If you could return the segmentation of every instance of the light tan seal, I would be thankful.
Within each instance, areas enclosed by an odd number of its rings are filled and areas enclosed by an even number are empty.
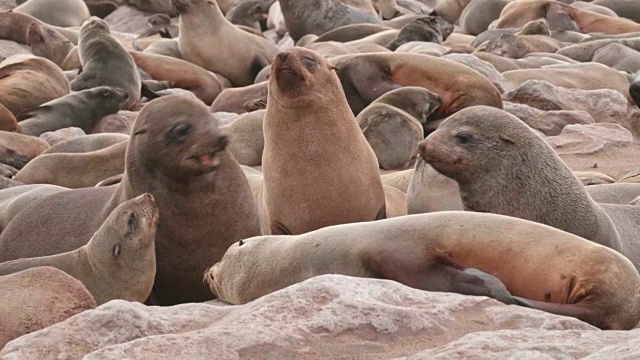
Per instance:
[[[48,196],[68,189],[63,187],[45,184],[36,184],[34,185],[25,185],[4,189],[0,193],[0,233],[4,230],[10,221],[22,210],[32,203]]]
[[[56,99],[69,93],[70,89],[69,82],[61,69],[49,60],[31,55],[14,55],[0,62],[0,103],[15,115],[21,112],[38,106],[46,102]]]
[[[549,145],[525,123],[516,117],[499,109],[487,107],[471,107],[452,116],[442,123],[438,129],[419,144],[420,156],[440,173],[457,181],[464,210],[501,214],[539,222],[569,232],[613,249],[628,257],[636,267],[640,267],[640,247],[636,235],[640,228],[640,208],[635,206],[596,203],[590,196],[585,187]]]
[[[12,132],[0,131],[0,163],[12,166],[17,169],[23,168],[27,163],[50,147],[46,141],[37,137]]]
[[[40,266],[50,266],[60,269],[79,280],[84,284],[95,299],[98,305],[116,299],[142,302],[146,300],[152,289],[156,269],[155,248],[155,237],[159,214],[158,208],[153,197],[147,193],[125,202],[116,207],[86,245],[74,251],[44,257],[24,258],[6,262],[0,264],[0,276]]]
[[[107,178],[125,172],[125,154],[128,143],[124,141],[96,151],[81,153],[60,153],[42,154],[31,161],[16,174],[15,180],[28,184],[49,184],[72,188],[90,187]]]
[[[90,16],[89,10],[83,0],[57,0],[53,2],[49,0],[28,0],[12,10],[12,11],[28,14],[48,24],[61,27],[66,27],[81,26]]]
[[[236,86],[244,86],[252,84],[256,76],[262,68],[268,65],[278,51],[277,47],[266,39],[254,35],[241,30],[226,19],[215,1],[211,0],[172,0],[174,5],[180,14],[180,28],[179,47],[183,59],[228,78]],[[223,52],[225,56],[220,56]]]
[[[632,329],[640,319],[640,276],[629,260],[615,251],[546,225],[501,215],[466,212],[442,212],[433,214],[414,215],[374,222],[338,225],[296,236],[264,236],[247,239],[232,245],[221,260],[204,275],[212,290],[221,300],[235,304],[242,304],[317,275],[332,274],[389,279],[423,290],[456,292],[468,295],[490,296],[507,303],[515,303],[561,315],[574,317],[603,329]]]
[[[108,86],[125,91],[129,97],[123,106],[123,110],[132,108],[140,99],[141,91],[140,77],[134,60],[116,38],[112,35],[106,22],[96,17],[92,17],[82,25],[78,46],[80,59],[82,64],[82,71],[71,83],[71,90],[78,91],[100,86]]]
[[[385,199],[375,154],[367,142],[350,110],[338,78],[328,61],[311,50],[295,47],[289,51],[278,53],[271,68],[267,109],[264,121],[265,146],[262,161],[264,177],[264,189],[263,198],[268,217],[269,228],[263,228],[263,233],[282,234],[299,234],[330,225],[385,218]]]

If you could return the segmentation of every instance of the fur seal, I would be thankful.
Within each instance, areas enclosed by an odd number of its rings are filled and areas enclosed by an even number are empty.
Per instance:
[[[45,150],[42,154],[63,153],[84,153],[99,150],[121,142],[128,141],[129,137],[128,135],[116,133],[101,133],[97,134],[91,134],[66,140],[58,143]]]
[[[272,2],[267,0],[244,0],[246,1],[236,2],[226,15],[226,19],[231,23],[237,25],[243,25],[254,29],[261,32],[260,22],[267,20],[269,8]]]
[[[476,36],[487,30],[492,22],[499,18],[503,9],[511,0],[472,0],[465,6],[460,15],[459,22],[460,29],[463,33]]]
[[[241,30],[226,20],[215,0],[172,0],[174,5],[180,14],[180,28],[179,47],[183,59],[228,78],[236,86],[244,86],[252,84],[259,71],[269,63],[278,51],[277,47],[267,40]],[[226,56],[219,56],[219,51],[224,51]]]
[[[0,62],[0,103],[15,115],[25,110],[36,107],[46,102],[56,99],[69,93],[70,92],[69,83],[61,69],[55,64],[49,60],[31,55],[14,55]]]
[[[56,0],[55,3],[48,0],[29,0],[13,9],[13,11],[30,15],[48,24],[61,27],[68,27],[79,26],[91,16],[89,10],[83,0]]]
[[[357,115],[356,120],[376,155],[380,168],[388,170],[407,168],[414,157],[417,143],[423,139],[423,130],[422,125],[427,123],[427,119],[441,106],[441,100],[439,96],[423,88],[417,87],[405,87],[388,92],[380,97]]]
[[[10,275],[0,277],[0,319],[1,326],[0,331],[0,349],[3,349],[8,342],[27,334],[52,326],[86,310],[96,308],[96,303],[92,296],[83,284],[78,280],[60,270],[50,267],[39,267]],[[6,358],[11,350],[7,350],[2,356]]]
[[[41,105],[34,109],[18,114],[20,132],[27,135],[38,136],[45,132],[71,127],[77,127],[87,132],[104,116],[118,112],[129,99],[129,95],[123,90],[106,86],[100,86],[69,94]]]
[[[106,22],[96,17],[92,17],[81,26],[78,49],[83,71],[71,82],[71,90],[78,91],[100,86],[108,86],[123,90],[129,95],[122,109],[129,109],[140,100],[141,92],[141,83],[139,74],[133,59],[121,44],[111,34],[109,27]]]
[[[392,28],[381,24],[365,23],[345,25],[328,31],[316,38],[313,42],[337,41],[338,42],[347,42],[361,39],[366,37],[383,31],[392,30]],[[298,41],[297,46],[303,46]]]
[[[486,105],[502,108],[502,102],[499,90],[484,76],[468,67],[453,61],[426,55],[406,53],[373,53],[342,56],[331,59],[331,63],[339,68],[337,72],[352,110],[356,114],[381,95],[389,91],[405,86],[417,86],[425,88],[441,97],[442,105],[432,115],[429,120],[439,120],[452,114],[465,107],[476,105]]]
[[[220,259],[228,246],[240,239],[261,234],[258,213],[247,179],[227,149],[228,138],[221,132],[215,119],[207,107],[199,101],[176,96],[165,96],[151,101],[141,110],[135,122],[125,157],[125,174],[120,184],[114,186],[74,189],[47,197],[20,212],[0,235],[0,262],[24,257],[45,256],[74,250],[85,244],[104,221],[110,212],[121,203],[147,192],[153,195],[158,205],[161,216],[156,236],[157,271],[152,298],[158,303],[164,305],[209,300],[212,294],[202,283],[202,273],[211,263],[212,259]],[[40,220],[54,212],[61,216],[49,217],[50,222],[44,223]],[[64,206],[66,212],[60,213],[60,206]],[[50,241],[41,242],[44,237]]]
[[[192,92],[207,105],[211,105],[214,100],[222,91],[223,87],[219,79],[212,73],[202,68],[187,61],[166,56],[142,52],[129,51],[137,66],[149,74],[153,79],[161,81],[168,81],[174,87],[184,89]]]
[[[247,166],[261,166],[264,147],[263,122],[265,114],[265,110],[258,110],[241,115],[231,123],[221,128],[230,136],[229,150],[237,161],[241,164]]]
[[[277,55],[271,67],[267,107],[264,122],[264,136],[265,144],[262,162],[264,178],[263,199],[268,218],[269,228],[263,228],[263,233],[280,234],[298,234],[335,224],[381,219],[386,217],[384,195],[375,154],[367,142],[350,110],[338,78],[333,71],[335,67],[317,53],[304,48],[295,47]]]
[[[640,52],[619,43],[612,43],[602,47],[595,52],[592,61],[606,65],[614,69],[632,74],[640,71]]]
[[[280,0],[279,2],[286,26],[289,33],[294,42],[299,40],[303,36],[309,34],[321,35],[329,31],[345,25],[365,23],[382,24],[382,20],[377,16],[372,13],[356,7],[345,4],[337,0]]]
[[[64,153],[42,154],[31,161],[16,174],[15,179],[26,184],[51,184],[71,188],[91,187],[102,180],[114,175],[124,172],[124,157],[128,142],[121,142],[106,148],[86,153]]]
[[[246,102],[256,99],[266,98],[268,90],[268,81],[264,81],[259,83],[239,88],[229,88],[225,89],[216,97],[211,106],[211,112],[228,112],[240,114],[247,112],[245,105]]]
[[[569,232],[613,249],[628,257],[636,266],[640,266],[640,250],[634,234],[640,228],[633,216],[640,219],[640,208],[622,205],[598,204],[592,199],[583,185],[549,145],[525,123],[516,117],[499,109],[484,106],[465,109],[444,121],[438,129],[419,144],[420,156],[440,173],[457,181],[464,210],[496,213],[539,222]],[[500,183],[500,187],[495,186],[496,181]]]
[[[458,23],[459,18],[466,7],[473,0],[437,0],[432,14],[440,16],[445,19],[448,23],[454,24]]]
[[[433,214],[413,215],[373,222],[337,225],[297,236],[262,236],[244,240],[232,245],[221,260],[205,274],[205,280],[219,299],[234,304],[241,304],[312,277],[329,273],[394,280],[415,288],[431,291],[443,291],[492,297],[506,303],[518,304],[561,315],[574,317],[603,329],[632,329],[640,319],[640,276],[629,260],[615,251],[554,228],[529,221],[500,215],[465,212],[441,212]]]
[[[388,50],[395,51],[399,46],[412,41],[416,41],[431,42],[441,44],[453,31],[454,27],[439,16],[424,16],[416,19],[403,27],[394,39],[387,46]]]
[[[0,131],[14,132],[18,130],[18,126],[17,121],[13,113],[10,112],[5,106],[0,103]]]
[[[29,47],[34,55],[49,59],[65,71],[79,68],[81,64],[76,46],[68,39],[58,31],[41,23],[33,21],[28,27],[26,43]]]
[[[27,163],[50,147],[46,141],[40,138],[12,132],[0,131],[0,163],[12,166],[17,169],[23,168]]]
[[[526,35],[502,34],[486,43],[484,51],[489,52],[504,57],[519,59],[530,53],[540,52],[549,53],[554,53],[563,46],[560,42],[547,36],[539,35]]]
[[[634,21],[640,24],[640,5],[637,1],[621,0],[594,0],[591,4],[605,7],[614,11],[618,16],[626,18]]]
[[[45,184],[37,184],[31,185],[27,184],[18,187],[14,187],[0,191],[0,233],[5,229],[8,224],[19,212],[32,203],[48,196],[68,189],[60,186]]]
[[[152,195],[146,193],[121,204],[113,210],[87,244],[74,251],[49,256],[17,259],[0,264],[0,276],[15,273],[19,271],[42,266],[51,266],[64,271],[82,282],[93,296],[98,305],[116,299],[142,302],[146,300],[152,289],[156,269],[155,248],[155,237],[159,214],[158,207]]]

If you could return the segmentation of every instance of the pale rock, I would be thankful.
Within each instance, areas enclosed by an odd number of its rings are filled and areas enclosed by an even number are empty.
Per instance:
[[[484,76],[495,85],[498,90],[502,93],[506,90],[503,85],[506,80],[504,76],[499,72],[496,69],[492,64],[486,61],[482,60],[476,56],[471,54],[452,53],[441,56],[442,58],[456,62],[471,68],[475,70]]]
[[[569,110],[543,111],[525,104],[514,103],[503,101],[503,110],[517,117],[534,129],[539,131],[548,136],[552,136],[559,135],[564,128],[570,124],[592,124],[595,122],[589,113],[579,110]]]
[[[69,127],[67,128],[59,129],[59,130],[42,133],[39,137],[47,142],[51,147],[58,143],[66,140],[86,135],[82,129],[75,127]]]
[[[96,301],[81,282],[61,270],[51,267],[37,267],[0,277],[0,348],[4,347],[6,343],[21,336],[47,327],[65,320],[74,315],[96,307]]]
[[[631,109],[627,100],[620,92],[608,89],[590,90],[572,89],[557,87],[546,81],[538,80],[528,80],[515,89],[503,95],[505,101],[525,104],[541,110],[573,110],[586,111],[597,123],[616,123],[630,129],[629,118]]]

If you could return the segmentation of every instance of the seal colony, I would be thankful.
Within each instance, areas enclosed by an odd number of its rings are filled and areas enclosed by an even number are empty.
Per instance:
[[[632,329],[640,321],[640,222],[638,172],[640,153],[640,26],[636,2],[621,0],[582,2],[544,0],[116,0],[100,1],[60,0],[57,8],[44,0],[30,0],[0,5],[13,10],[0,12],[0,278],[12,282],[55,267],[75,279],[99,305],[118,298],[153,305],[171,305],[212,300],[243,304],[323,273],[387,279],[424,291],[442,291],[493,298],[503,303],[576,318],[603,329]],[[25,284],[24,290],[40,300],[45,291]],[[21,319],[40,315],[17,303]]]

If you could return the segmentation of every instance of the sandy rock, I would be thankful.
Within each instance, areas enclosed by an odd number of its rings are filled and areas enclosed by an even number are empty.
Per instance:
[[[526,123],[531,127],[541,132],[547,136],[552,136],[559,135],[564,128],[570,124],[592,124],[595,122],[589,113],[581,110],[567,110],[545,111],[535,108],[525,104],[506,102],[503,102],[503,109],[508,112],[517,117]]]
[[[70,128],[65,128],[54,131],[42,133],[39,137],[47,142],[51,146],[66,140],[86,135],[82,129],[75,127],[68,127]]]
[[[630,108],[627,99],[619,92],[607,89],[593,90],[570,89],[555,86],[548,82],[539,80],[528,80],[517,88],[503,95],[503,100],[511,102],[525,104],[541,110],[576,110],[585,111],[590,114],[595,121],[601,123],[616,123],[628,128],[630,127],[628,120],[630,113]]]
[[[483,75],[494,84],[499,91],[503,93],[505,89],[503,85],[506,80],[502,74],[496,70],[496,68],[490,63],[482,60],[476,56],[471,54],[452,53],[442,56],[442,58],[454,61],[469,67],[477,71]]]
[[[50,267],[39,267],[0,277],[0,329],[0,349],[9,341],[21,336],[47,327],[65,320],[74,315],[86,310],[96,307],[95,301],[84,285],[78,280],[60,270]]]
[[[472,297],[448,293],[424,292],[388,280],[362,279],[336,275],[326,275],[311,279],[240,306],[220,306],[204,304],[188,304],[171,307],[150,307],[122,301],[113,301],[48,328],[13,341],[0,354],[0,358],[8,360],[27,358],[49,359],[60,358],[79,358],[88,353],[84,359],[188,359],[207,358],[214,354],[219,358],[262,358],[385,359],[410,355],[454,341],[469,333],[506,329],[522,329],[525,334],[533,330],[576,330],[599,334],[604,332],[575,319],[557,316],[517,306],[507,306],[487,297]]]

